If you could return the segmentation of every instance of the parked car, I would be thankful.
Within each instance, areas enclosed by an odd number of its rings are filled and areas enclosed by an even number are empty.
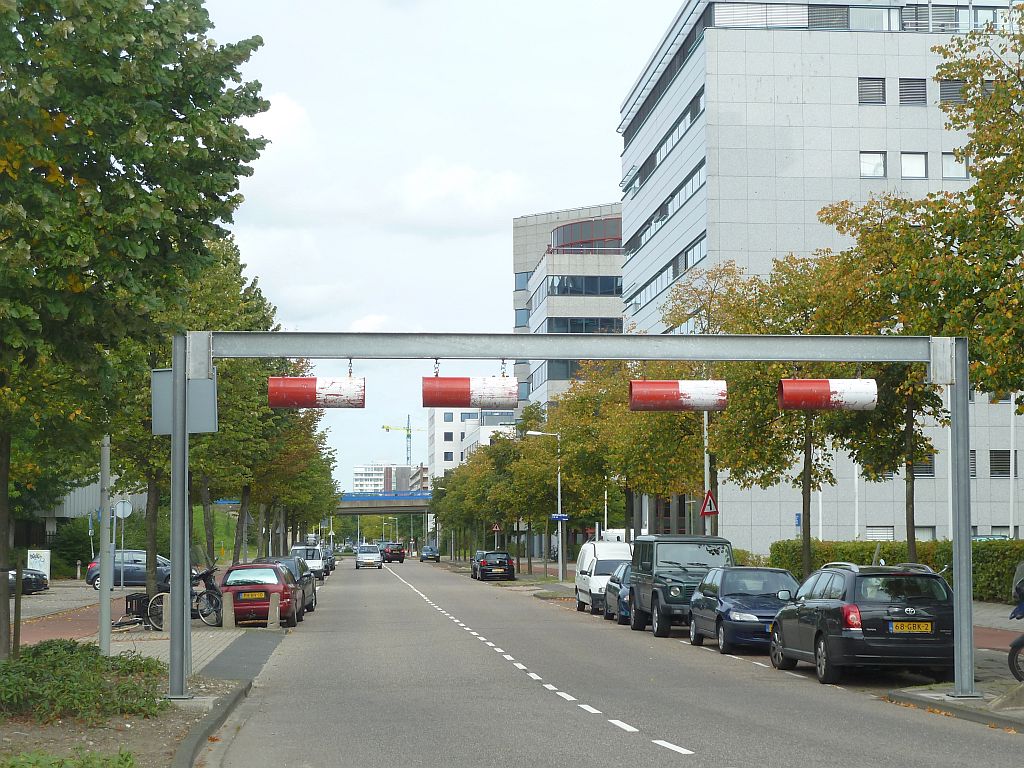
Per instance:
[[[734,564],[731,543],[723,538],[709,536],[659,535],[637,536],[633,553],[630,592],[630,627],[636,631],[644,630],[650,621],[655,637],[669,637],[672,624],[690,624],[690,597],[711,567]]]
[[[630,560],[632,556],[632,545],[624,542],[596,541],[588,541],[581,546],[577,561],[575,584],[576,611],[585,611],[589,605],[590,613],[595,614],[603,612],[605,599],[605,587],[613,571],[621,564]]]
[[[49,589],[49,581],[45,572],[34,569],[24,568],[22,571],[22,587],[21,591],[23,595],[29,595],[40,592],[45,591]],[[16,586],[16,570],[12,568],[9,572],[9,595],[13,598]]]
[[[280,623],[286,627],[295,627],[304,616],[301,589],[285,566],[275,563],[248,563],[231,566],[225,572],[221,584],[222,593],[232,595],[235,623],[269,623],[271,595],[277,593],[279,597]]]
[[[383,568],[383,560],[381,552],[377,545],[373,544],[362,544],[357,547],[355,566],[356,569],[370,567],[375,567],[379,569]]]
[[[731,653],[735,646],[755,646],[765,648],[769,646],[772,620],[785,603],[777,597],[781,590],[797,591],[799,584],[788,570],[772,568],[731,566],[710,569],[691,597],[690,641],[692,645],[701,645],[705,637],[716,637],[720,654]]]
[[[486,550],[476,550],[470,562],[471,568],[471,578],[475,579],[479,579],[479,560],[486,554]]]
[[[146,582],[147,550],[131,549],[114,551],[114,586],[144,586]],[[169,580],[171,564],[167,558],[157,554],[157,584],[169,584]],[[99,591],[99,555],[87,565],[86,583]],[[123,581],[122,578],[122,564],[123,566]]]
[[[302,593],[302,601],[305,612],[314,612],[318,601],[315,577],[305,560],[300,557],[287,557],[277,556],[258,558],[252,562],[259,563],[277,563],[287,568],[291,573]]]
[[[329,573],[336,570],[336,558],[334,549],[327,545],[323,545],[322,548],[324,556],[325,567]]]
[[[814,664],[817,678],[822,683],[837,683],[845,669],[862,666],[927,669],[939,680],[952,680],[954,660],[954,640],[952,592],[943,578],[924,565],[903,563],[892,566],[860,566],[851,563],[833,562],[816,571],[800,586],[795,595],[783,589],[777,596],[786,603],[772,622],[770,649],[771,662],[777,669],[790,670],[800,661]]]
[[[618,566],[609,578],[606,587],[605,596],[604,619],[609,620],[615,618],[620,625],[628,624],[630,615],[628,593],[631,577],[631,563],[627,561]]]
[[[391,542],[385,548],[383,552],[384,561],[390,563],[396,561],[400,563],[404,563],[406,552],[404,547],[401,543]]]
[[[310,569],[318,580],[324,581],[328,573],[325,565],[323,552],[319,546],[311,546],[298,544],[292,546],[289,554],[293,557],[300,557],[304,559]]]
[[[484,551],[477,564],[477,579],[482,580],[491,578],[515,580],[515,564],[509,553],[502,551]]]
[[[432,560],[439,563],[440,559],[440,554],[436,547],[428,545],[422,548],[420,552],[420,563],[428,560]]]

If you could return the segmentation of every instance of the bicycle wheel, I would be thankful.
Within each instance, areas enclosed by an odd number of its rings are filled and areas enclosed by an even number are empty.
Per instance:
[[[147,619],[152,628],[157,631],[162,631],[164,628],[165,609],[168,593],[160,592],[151,598],[147,607]]]
[[[195,603],[200,619],[209,626],[219,626],[221,619],[222,602],[220,596],[213,592],[209,591],[204,591],[196,596]]]

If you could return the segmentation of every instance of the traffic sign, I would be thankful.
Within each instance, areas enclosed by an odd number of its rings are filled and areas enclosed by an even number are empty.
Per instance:
[[[564,521],[562,522],[568,521],[570,515],[566,514],[551,514],[550,519],[554,521]]]
[[[494,523],[491,528],[491,531],[496,533],[501,531],[501,527],[499,523]]]
[[[125,500],[121,500],[114,505],[113,510],[117,518],[122,519],[129,517],[133,511],[133,507],[130,501]]]
[[[701,516],[711,516],[719,514],[719,510],[716,502],[710,490],[708,490],[704,498],[700,513]]]

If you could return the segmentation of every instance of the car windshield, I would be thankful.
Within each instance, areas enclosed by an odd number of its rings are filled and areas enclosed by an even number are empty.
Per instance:
[[[857,577],[857,602],[882,602],[886,603],[916,600],[935,600],[944,602],[951,599],[951,594],[944,580],[935,576],[902,575],[866,575]]]
[[[319,549],[313,548],[297,548],[292,550],[292,554],[303,558],[308,561],[313,560],[322,560],[322,555]]]
[[[273,584],[279,583],[278,570],[271,568],[248,568],[231,571],[226,575],[224,582],[224,586],[242,585]]]
[[[611,575],[615,570],[617,568],[625,562],[624,560],[612,559],[596,560],[593,570],[593,575]]]
[[[277,562],[288,570],[294,576],[298,576],[298,568],[295,560],[288,559],[290,560],[273,561]]]
[[[739,596],[748,595],[773,596],[782,590],[788,590],[795,593],[799,585],[793,576],[787,572],[763,570],[727,571],[723,579],[722,594],[726,596],[732,595]]]
[[[360,546],[358,552],[361,554],[378,554],[379,550],[376,546],[370,545],[364,545]]]
[[[729,549],[725,544],[696,542],[659,542],[656,547],[657,555],[657,565],[664,567],[674,567],[684,569],[688,567],[709,567],[732,564]]]
[[[504,552],[487,552],[482,557],[483,560],[506,560],[510,559],[509,553]]]

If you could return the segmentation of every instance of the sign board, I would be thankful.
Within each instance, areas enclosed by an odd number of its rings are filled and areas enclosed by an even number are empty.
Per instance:
[[[554,521],[560,521],[564,522],[569,520],[569,514],[551,514],[550,519]]]
[[[719,510],[715,499],[710,490],[708,490],[705,495],[700,512],[700,516],[713,516],[719,514]]]
[[[27,553],[27,567],[44,572],[49,580],[50,578],[51,558],[51,554],[49,550],[34,550],[30,549]]]
[[[218,428],[216,366],[214,369],[212,379],[188,379],[187,384],[188,389],[187,430],[189,434],[217,432]],[[170,435],[172,422],[172,369],[153,369],[151,373],[151,406],[152,434],[157,435]]]
[[[113,508],[114,514],[118,519],[124,519],[132,515],[133,509],[131,502],[125,500],[121,500],[116,503]]]
[[[795,525],[797,528],[801,527],[801,514],[803,513],[798,512],[796,513],[795,514]]]
[[[491,528],[491,531],[496,533],[501,531],[501,527],[499,523],[494,523]]]

